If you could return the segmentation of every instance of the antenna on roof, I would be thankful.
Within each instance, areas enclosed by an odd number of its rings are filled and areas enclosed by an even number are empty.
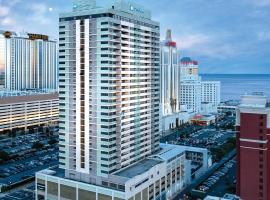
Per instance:
[[[172,41],[172,33],[171,29],[168,29],[166,33],[166,41]]]

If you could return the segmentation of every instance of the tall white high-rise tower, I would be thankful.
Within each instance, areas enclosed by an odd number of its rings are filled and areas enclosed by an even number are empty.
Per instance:
[[[180,108],[180,100],[179,102],[180,96],[179,92],[180,82],[180,69],[178,60],[179,54],[177,49],[176,42],[173,42],[172,37],[171,30],[168,30],[166,36],[166,40],[161,43],[161,104],[163,117],[164,116],[179,112]]]
[[[159,24],[151,20],[151,16],[148,11],[134,4],[122,1],[116,1],[108,8],[95,8],[95,1],[75,0],[73,6],[73,12],[62,14],[60,20],[59,40],[60,66],[60,151],[64,152],[60,158],[60,167],[66,170],[66,177],[97,184],[99,177],[106,177],[117,170],[143,159],[159,149]]]
[[[4,88],[10,90],[42,89],[53,90],[58,90],[58,70],[57,47],[57,42],[49,39],[49,37],[45,35],[28,33],[16,33],[8,31],[0,31],[0,88]]]
[[[173,146],[160,146],[159,142],[160,132],[159,128],[160,86],[160,35],[159,24],[151,19],[151,13],[141,6],[131,2],[122,0],[115,0],[107,7],[95,6],[95,1],[77,1],[73,5],[73,12],[60,14],[59,33],[59,50],[60,65],[59,69],[60,85],[59,99],[60,103],[59,143],[59,168],[52,170],[46,170],[36,174],[37,199],[108,200],[127,200],[166,199],[170,198],[183,187],[185,178],[189,168],[185,169],[185,151],[181,148]]]

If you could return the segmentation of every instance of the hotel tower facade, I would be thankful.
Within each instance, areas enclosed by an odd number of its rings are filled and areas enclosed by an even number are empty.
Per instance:
[[[61,14],[59,24],[59,76],[60,80],[59,87],[60,114],[59,131],[59,168],[44,170],[36,174],[36,199],[113,200],[124,200],[167,199],[183,187],[188,169],[185,169],[185,151],[179,147],[165,145],[161,146],[159,142],[160,134],[159,127],[160,87],[159,83],[160,36],[159,24],[151,19],[151,13],[140,5],[122,0],[115,0],[107,7],[99,7],[95,0],[74,0],[72,12]]]
[[[45,90],[58,90],[58,66],[57,49],[57,45],[56,41],[49,40],[48,36],[39,34],[23,33],[17,33],[6,31],[0,31],[0,88],[10,90],[42,89]]]
[[[255,94],[242,96],[241,103],[236,110],[237,151],[237,182],[236,184],[237,194],[241,199],[248,200],[269,200],[270,198],[270,150],[270,142],[269,144],[270,136],[270,105],[267,99],[267,97],[260,93],[253,93]]]
[[[115,1],[111,8],[105,10],[95,9],[95,1],[74,1],[73,12],[61,15],[60,20],[59,50],[60,74],[60,151],[66,152],[60,155],[60,166],[67,171],[65,176],[89,182],[96,183],[96,176],[106,177],[117,170],[140,160],[151,154],[159,149],[159,28],[159,24],[150,20],[150,13],[141,9],[133,7],[120,1]],[[127,13],[121,11],[127,9]]]
[[[176,44],[177,43],[172,40],[171,30],[168,30],[166,36],[166,40],[161,43],[161,95],[162,115],[171,115],[171,114],[179,112],[180,108],[180,73],[180,68],[178,60],[179,56],[178,50]]]

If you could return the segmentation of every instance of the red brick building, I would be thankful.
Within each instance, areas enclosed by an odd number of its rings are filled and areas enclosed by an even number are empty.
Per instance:
[[[270,107],[265,96],[257,94],[258,95],[243,96],[241,104],[237,110],[236,122],[237,130],[237,161],[238,165],[237,174],[237,194],[244,200],[270,200],[270,142],[269,144],[270,136]]]

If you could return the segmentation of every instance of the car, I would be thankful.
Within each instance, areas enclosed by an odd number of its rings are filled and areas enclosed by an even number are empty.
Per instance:
[[[213,176],[214,179],[218,181],[220,178],[217,176]]]
[[[8,173],[1,173],[0,176],[1,177],[5,178],[10,176],[10,174]]]
[[[213,185],[210,183],[204,183],[205,186],[210,187]]]

